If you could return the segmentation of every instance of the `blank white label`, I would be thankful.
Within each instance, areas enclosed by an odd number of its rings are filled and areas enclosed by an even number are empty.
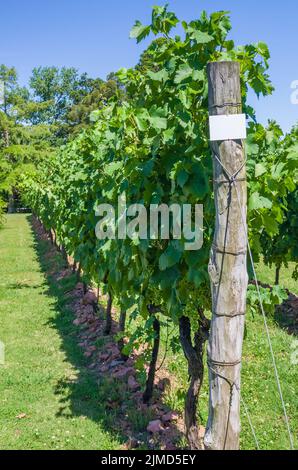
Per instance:
[[[223,115],[209,116],[210,137],[210,141],[216,141],[235,140],[246,139],[247,135],[246,126],[246,118],[245,114],[237,114],[233,115]]]

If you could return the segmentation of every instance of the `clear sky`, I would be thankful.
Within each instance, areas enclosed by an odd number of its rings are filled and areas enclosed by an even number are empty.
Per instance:
[[[131,27],[136,19],[149,24],[152,4],[164,5],[165,0],[0,0],[0,63],[16,67],[22,84],[26,84],[33,67],[41,65],[73,66],[94,76],[105,78],[110,71],[115,71],[122,67],[130,67],[136,64],[144,44],[136,45],[135,41],[128,38]],[[169,0],[168,2],[179,18],[189,20],[197,17],[203,8],[210,12],[223,9],[231,12],[233,27],[231,37],[239,44],[262,40],[268,43],[272,54],[270,74],[276,90],[273,96],[259,101],[252,96],[251,102],[257,111],[258,119],[264,123],[269,118],[275,118],[286,132],[298,119],[298,105],[294,106],[290,101],[292,81],[298,80],[298,4],[297,0]]]

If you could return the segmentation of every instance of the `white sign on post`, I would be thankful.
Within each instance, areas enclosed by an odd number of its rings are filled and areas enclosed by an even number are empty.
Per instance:
[[[210,140],[211,141],[239,140],[246,139],[247,135],[246,126],[246,114],[235,114],[233,115],[223,115],[209,116]]]

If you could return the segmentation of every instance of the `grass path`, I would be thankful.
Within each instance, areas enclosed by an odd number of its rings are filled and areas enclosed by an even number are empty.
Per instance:
[[[7,217],[7,222],[4,229],[0,231],[0,339],[5,345],[6,358],[4,366],[0,364],[0,449],[111,449],[120,447],[120,441],[115,432],[107,431],[105,411],[98,402],[98,387],[84,366],[84,359],[75,341],[71,314],[65,306],[64,294],[68,286],[49,285],[44,274],[46,267],[46,246],[39,242],[37,246],[29,222],[29,217],[24,215],[12,215]],[[44,260],[43,266],[40,260]]]
[[[121,448],[124,441],[119,435],[116,418],[117,410],[109,410],[106,398],[119,393],[115,387],[111,390],[111,385],[97,382],[86,366],[87,362],[78,346],[77,331],[72,322],[74,317],[68,306],[67,292],[73,288],[76,282],[75,276],[57,280],[55,274],[63,269],[61,256],[54,251],[49,255],[50,246],[48,241],[37,240],[30,226],[30,217],[23,215],[12,215],[7,217],[6,227],[0,231],[0,341],[5,343],[6,361],[4,366],[0,365],[0,449],[108,449]],[[261,449],[289,449],[289,443],[276,386],[262,318],[259,314],[253,319],[250,313],[247,317],[247,330],[244,346],[242,376],[242,393],[251,415],[257,434]],[[298,366],[291,358],[298,343],[278,326],[271,317],[268,322],[296,447],[298,447],[298,398],[297,394]],[[182,411],[188,380],[186,363],[181,350],[176,355],[169,351],[166,362],[167,369],[176,379],[177,387],[173,386],[165,396],[165,403],[172,409]],[[243,449],[254,449],[254,443],[247,419],[242,409],[241,445]],[[200,414],[204,424],[207,418],[208,388],[206,372],[200,400]],[[135,426],[140,431],[147,428],[146,416],[140,416],[133,407]],[[260,264],[258,268],[262,282],[270,282],[274,272]],[[282,277],[285,287],[290,286],[292,282],[290,270],[283,270]],[[162,336],[162,349],[164,350],[166,339],[164,330]],[[297,285],[293,283],[293,290],[297,291]]]

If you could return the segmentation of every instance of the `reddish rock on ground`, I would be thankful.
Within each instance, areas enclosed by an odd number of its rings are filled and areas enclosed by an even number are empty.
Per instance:
[[[85,305],[96,305],[97,303],[97,298],[95,294],[91,291],[88,291],[84,296],[82,300],[82,303]]]
[[[135,371],[133,368],[129,367],[122,367],[121,369],[114,373],[113,372],[113,377],[117,379],[123,379],[130,375],[135,375]]]
[[[133,391],[137,390],[139,387],[139,385],[135,378],[131,375],[128,378],[128,388]]]
[[[177,421],[179,417],[177,413],[170,411],[162,416],[161,418],[164,423],[175,421]]]
[[[147,431],[153,434],[159,433],[160,432],[164,430],[164,429],[160,420],[156,420],[149,422],[149,423],[147,427]]]

